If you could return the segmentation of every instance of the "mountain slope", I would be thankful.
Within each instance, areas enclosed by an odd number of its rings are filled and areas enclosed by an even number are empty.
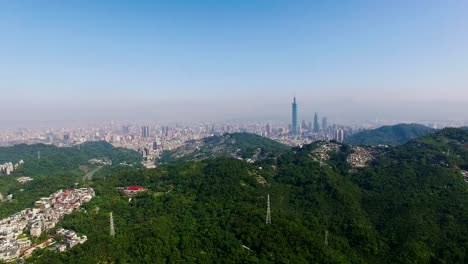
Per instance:
[[[330,158],[322,163],[310,155],[313,145],[282,154],[277,159],[266,162],[261,166],[232,158],[219,158],[165,165],[150,170],[129,167],[117,168],[95,180],[96,198],[84,205],[86,212],[78,212],[66,217],[60,225],[87,235],[89,239],[85,244],[77,246],[66,253],[60,254],[45,250],[42,254],[27,261],[34,263],[466,263],[468,258],[468,183],[464,182],[459,169],[468,163],[468,131],[460,129],[445,129],[396,147],[390,147],[367,167],[350,174],[339,167],[346,157]],[[119,194],[115,186],[142,185],[149,191],[130,199]],[[270,194],[272,225],[265,224],[266,198]],[[115,238],[109,238],[109,214],[113,212],[116,231]],[[344,145],[339,148],[339,155],[347,154],[349,146]]]
[[[274,155],[291,150],[288,146],[282,144],[267,138],[255,134],[245,133],[227,133],[220,136],[215,136],[209,137],[199,140],[188,141],[185,145],[172,151],[166,151],[162,156],[158,163],[167,163],[175,161],[184,161],[201,160],[209,158],[222,157],[231,157],[245,159],[260,160],[270,155]]]
[[[468,183],[464,182],[459,168],[468,166],[468,130],[450,128],[439,131],[434,134],[419,138],[400,146],[392,147],[375,161],[372,166],[353,176],[352,179],[362,191],[362,205],[379,234],[386,242],[391,252],[393,263],[465,263],[468,259],[468,199]]]
[[[127,149],[119,148],[115,148],[109,143],[102,141],[87,142],[78,146],[61,148],[51,145],[38,144],[32,145],[21,144],[9,147],[0,147],[0,163],[7,162],[17,162],[22,159],[25,163],[13,174],[20,175],[36,176],[53,175],[62,175],[80,173],[77,165],[82,165],[87,164],[89,159],[96,158],[100,159],[105,158],[112,160],[116,164],[125,161],[132,163],[140,161],[141,157],[137,152]],[[40,154],[40,160],[38,160],[38,151]]]
[[[437,130],[418,124],[399,124],[391,126],[383,126],[379,128],[371,130],[367,130],[354,134],[344,140],[346,143],[356,145],[398,145],[403,144],[415,138],[427,135],[435,132]]]
[[[199,263],[350,263],[373,258],[367,251],[375,251],[378,247],[378,239],[359,204],[359,191],[352,183],[328,168],[321,170],[319,164],[309,159],[304,159],[281,170],[279,174],[291,174],[294,169],[308,169],[309,180],[300,186],[285,183],[273,172],[236,159],[228,158],[218,158],[195,162],[179,163],[147,171],[128,169],[115,171],[96,181],[95,189],[101,195],[84,205],[89,214],[76,213],[66,218],[61,225],[87,235],[89,239],[86,243],[71,250],[66,255],[45,251],[42,258],[29,260],[41,263]],[[132,184],[144,185],[149,191],[136,197],[130,202],[115,191],[115,186],[125,186]],[[272,225],[265,225],[265,219],[267,193],[271,196]],[[113,212],[116,231],[115,239],[109,238],[109,211]],[[330,231],[329,240],[332,247],[323,244],[326,229]],[[97,214],[95,207],[100,207]]]
[[[0,147],[0,164],[7,162],[11,162],[15,163],[21,160],[25,160],[23,164],[9,176],[0,173],[0,193],[4,196],[7,194],[12,194],[14,198],[10,201],[0,201],[0,217],[3,217],[31,206],[33,202],[40,198],[60,189],[73,187],[77,183],[81,183],[82,179],[86,172],[98,166],[87,162],[94,157],[100,159],[105,158],[110,159],[116,164],[125,161],[128,163],[134,163],[141,160],[141,156],[135,151],[119,148],[115,148],[107,142],[88,142],[80,145],[80,146],[60,148],[52,145],[39,144],[31,145],[22,144],[9,147]],[[17,176],[28,176],[33,178],[32,181],[22,184],[17,181]],[[40,152],[40,159],[38,160],[38,152]]]

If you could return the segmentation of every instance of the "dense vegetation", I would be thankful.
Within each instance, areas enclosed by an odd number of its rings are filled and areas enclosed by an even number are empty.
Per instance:
[[[409,141],[418,137],[425,136],[429,134],[433,133],[437,130],[418,124],[398,124],[391,126],[383,126],[379,128],[371,130],[365,130],[352,135],[346,138],[345,142],[349,144],[358,145],[398,145],[403,144]]]
[[[109,143],[102,141],[95,142],[87,142],[77,146],[60,148],[52,145],[46,145],[42,144],[30,145],[23,144],[10,147],[0,147],[0,163],[9,162],[17,162],[22,159],[26,163],[21,166],[19,170],[15,171],[14,175],[40,176],[49,175],[71,175],[81,174],[78,165],[87,164],[89,159],[96,158],[100,159],[105,158],[112,160],[115,165],[124,161],[132,163],[137,162],[141,159],[137,152],[122,148],[115,148]],[[40,158],[38,161],[38,151],[40,154]]]
[[[17,163],[20,159],[24,160],[24,164],[14,171],[10,177],[0,173],[0,192],[4,197],[7,194],[13,194],[13,200],[0,202],[0,218],[31,206],[34,201],[43,196],[47,196],[51,193],[59,189],[74,186],[74,183],[80,183],[85,173],[97,165],[87,163],[89,159],[96,158],[100,159],[105,158],[112,160],[116,164],[122,162],[133,163],[138,162],[141,158],[137,152],[121,148],[114,148],[109,144],[105,142],[87,142],[79,146],[61,148],[51,145],[38,144],[34,145],[29,145],[23,144],[10,147],[0,147],[0,163],[9,162]],[[19,176],[25,176],[34,177],[33,181],[23,184],[18,183],[15,179]],[[38,159],[38,150],[40,153],[40,159]]]
[[[281,153],[286,152],[291,149],[287,146],[272,140],[255,134],[245,133],[227,133],[223,135],[209,137],[199,140],[188,141],[184,146],[172,151],[166,151],[158,162],[163,164],[178,161],[188,161],[201,160],[209,158],[222,157],[232,157],[237,158],[259,160],[278,155]]]
[[[309,146],[282,154],[277,159],[265,160],[252,164],[232,158],[219,158],[166,165],[150,170],[129,167],[106,169],[93,183],[98,196],[86,205],[86,213],[77,212],[64,219],[63,226],[88,235],[89,241],[63,254],[46,251],[27,261],[37,263],[466,263],[468,259],[468,184],[463,181],[459,168],[468,166],[468,131],[460,129],[445,129],[432,135],[420,138],[401,146],[391,147],[368,167],[350,174],[343,160],[350,148],[345,145],[322,166],[311,158]],[[120,195],[115,186],[144,185],[149,191],[130,200]],[[266,194],[271,195],[272,225],[265,225]],[[113,239],[109,235],[109,214],[112,210],[117,233]]]

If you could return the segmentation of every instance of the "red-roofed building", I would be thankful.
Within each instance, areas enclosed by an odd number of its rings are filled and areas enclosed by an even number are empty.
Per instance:
[[[128,187],[120,188],[119,188],[124,194],[128,196],[132,196],[138,194],[138,193],[146,191],[146,189],[144,187],[140,186],[126,186]]]
[[[141,186],[129,186],[128,185],[127,190],[132,191],[141,191],[145,189]]]

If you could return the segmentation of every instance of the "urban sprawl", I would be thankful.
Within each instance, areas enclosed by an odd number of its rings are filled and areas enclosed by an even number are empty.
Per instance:
[[[389,124],[393,122],[363,122],[352,125],[341,125],[329,122],[328,118],[315,113],[312,121],[303,120],[299,123],[298,104],[295,97],[292,103],[291,121],[288,125],[280,122],[245,122],[178,124],[167,125],[157,124],[131,124],[112,121],[104,122],[97,126],[92,126],[84,128],[54,128],[32,129],[16,129],[0,130],[0,146],[7,146],[24,143],[29,144],[43,143],[56,145],[60,147],[76,145],[90,141],[106,141],[117,147],[121,147],[136,150],[148,161],[158,159],[163,150],[172,150],[184,145],[186,141],[200,139],[216,135],[221,135],[225,133],[246,132],[260,135],[288,145],[295,146],[307,144],[318,140],[343,142],[346,137],[365,128],[374,128],[384,124]],[[425,122],[430,127],[459,126],[459,123],[445,123],[441,124]]]

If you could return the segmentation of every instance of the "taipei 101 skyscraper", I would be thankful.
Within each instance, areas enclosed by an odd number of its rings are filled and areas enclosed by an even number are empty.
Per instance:
[[[291,134],[292,136],[296,136],[298,131],[297,116],[297,107],[296,98],[295,96],[292,105],[292,119],[291,130]]]

